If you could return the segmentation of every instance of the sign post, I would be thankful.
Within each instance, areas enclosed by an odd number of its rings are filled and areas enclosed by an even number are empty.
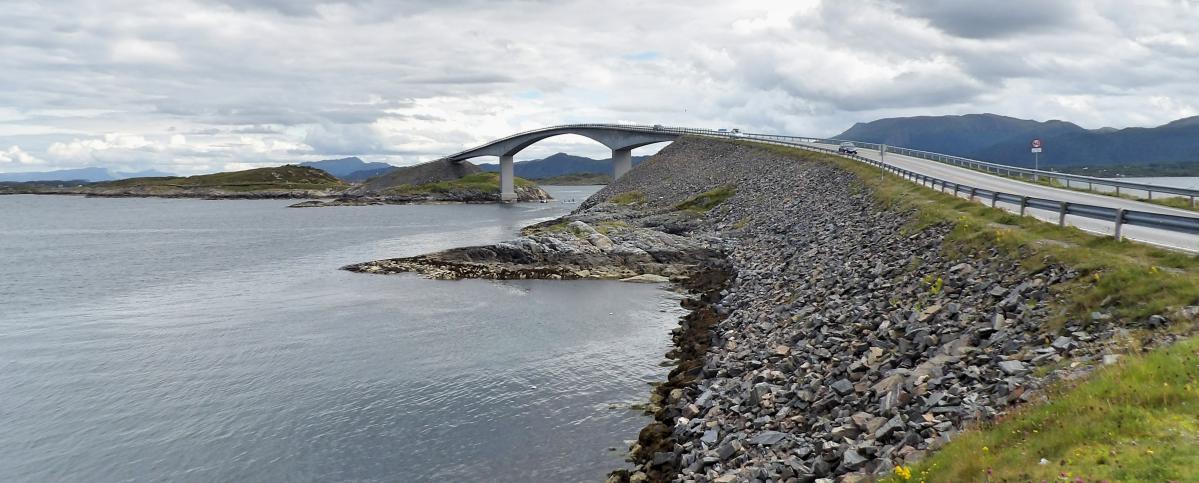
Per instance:
[[[1043,147],[1042,141],[1038,138],[1034,138],[1031,143],[1031,151],[1034,155],[1034,170],[1039,171],[1039,155],[1042,151]],[[1034,173],[1034,182],[1039,182],[1039,173]]]

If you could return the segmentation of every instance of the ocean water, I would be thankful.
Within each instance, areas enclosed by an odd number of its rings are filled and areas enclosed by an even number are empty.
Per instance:
[[[349,263],[503,240],[514,235],[521,226],[565,213],[575,204],[393,206],[286,209],[284,201],[226,201],[0,196],[0,481],[595,481],[622,464],[625,443],[649,420],[626,405],[647,399],[649,382],[664,379],[663,357],[679,313],[677,297],[661,287],[596,281],[557,282],[432,281],[413,276],[364,275],[337,270]],[[582,200],[596,188],[556,188],[557,198]]]

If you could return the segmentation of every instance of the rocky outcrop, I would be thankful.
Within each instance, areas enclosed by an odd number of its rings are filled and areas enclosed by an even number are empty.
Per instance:
[[[685,277],[701,264],[721,257],[709,240],[684,237],[646,228],[608,225],[603,233],[582,220],[530,227],[525,237],[493,245],[458,248],[421,256],[377,261],[348,266],[347,270],[368,273],[388,273],[413,272],[437,279],[481,278],[486,279],[624,279],[646,275],[665,277]],[[629,281],[646,281],[646,277]]]
[[[473,204],[496,203],[500,202],[499,195],[495,192],[472,189],[451,189],[444,191],[434,191],[410,194],[379,193],[369,194],[359,194],[345,193],[331,199],[311,200],[293,204],[288,207],[299,208],[341,206],[365,206],[372,205],[458,203]],[[552,199],[549,194],[539,187],[540,186],[518,186],[514,188],[518,202],[534,202]]]
[[[953,257],[943,254],[950,225],[911,229],[910,214],[881,209],[855,176],[815,157],[804,160],[745,145],[683,138],[597,194],[566,218],[532,227],[517,241],[348,267],[353,270],[378,273],[414,271],[438,278],[579,278],[596,274],[615,279],[645,272],[668,276],[694,293],[685,303],[692,311],[675,332],[675,370],[653,394],[649,408],[654,417],[631,450],[634,468],[613,473],[612,481],[811,481],[824,477],[856,482],[922,458],[969,425],[994,418],[1035,397],[1049,379],[1078,376],[1088,361],[1102,362],[1118,330],[1101,314],[1060,327],[1048,325],[1054,285],[1077,277],[1068,267],[1050,266],[1031,271],[995,252]],[[706,212],[675,209],[690,196],[724,186],[735,187],[735,194]]]

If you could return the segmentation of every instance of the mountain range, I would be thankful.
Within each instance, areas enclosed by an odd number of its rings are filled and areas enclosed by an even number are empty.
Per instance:
[[[1040,122],[990,114],[970,114],[954,116],[927,116],[884,119],[857,124],[835,137],[842,139],[885,144],[960,156],[1004,164],[1030,167],[1035,163],[1029,146],[1033,138],[1041,139],[1044,147],[1040,157],[1040,167],[1055,168],[1077,166],[1135,166],[1160,163],[1199,162],[1199,117],[1192,117],[1151,128],[1114,128],[1086,129],[1069,122],[1055,120]]]
[[[91,182],[116,180],[141,177],[159,177],[172,176],[172,174],[154,170],[149,170],[134,172],[116,172],[100,167],[88,167],[82,168],[37,172],[0,173],[0,182],[62,181]]]
[[[586,157],[570,155],[565,153],[558,153],[542,159],[514,162],[514,171],[516,176],[528,179],[541,179],[571,174],[588,173],[594,173],[611,174],[613,169],[611,158],[599,160]],[[499,172],[499,166],[496,162],[491,164],[477,164],[485,172]],[[650,156],[634,156],[631,162],[635,167]]]
[[[396,169],[393,165],[380,162],[365,162],[356,156],[346,158],[299,163],[300,166],[311,167],[323,170],[332,175],[345,181],[360,182]]]

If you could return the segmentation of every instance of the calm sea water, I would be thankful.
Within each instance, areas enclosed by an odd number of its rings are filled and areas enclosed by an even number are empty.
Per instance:
[[[623,440],[634,438],[647,419],[621,405],[646,399],[648,382],[665,378],[661,362],[679,313],[675,297],[658,287],[612,282],[548,282],[432,281],[410,276],[373,276],[339,271],[342,264],[509,239],[520,226],[564,213],[575,204],[400,206],[285,209],[286,202],[0,196],[0,481],[595,481],[622,464]],[[559,188],[557,197],[584,199],[595,188]]]

